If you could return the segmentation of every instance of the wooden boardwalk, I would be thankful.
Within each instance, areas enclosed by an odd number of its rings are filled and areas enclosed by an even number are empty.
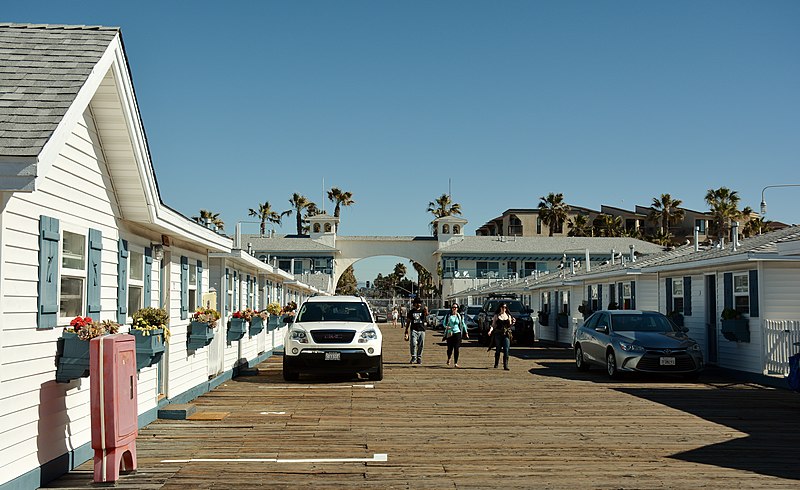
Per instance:
[[[544,346],[512,349],[511,371],[494,370],[489,352],[471,342],[462,348],[461,369],[445,367],[445,350],[438,333],[429,331],[423,365],[409,365],[408,346],[402,339],[400,327],[384,326],[385,381],[301,378],[300,383],[283,382],[279,355],[259,366],[259,375],[234,379],[194,401],[204,420],[157,420],[139,433],[137,473],[123,476],[116,487],[141,489],[234,488],[678,488],[798,488],[800,484],[800,395],[788,391],[735,383],[710,373],[694,383],[678,379],[629,377],[610,382],[601,371],[576,372],[568,349]],[[91,462],[50,484],[60,488],[84,488],[92,486]],[[167,462],[163,460],[199,459],[265,459],[261,461]],[[338,462],[320,462],[330,458],[351,460]]]

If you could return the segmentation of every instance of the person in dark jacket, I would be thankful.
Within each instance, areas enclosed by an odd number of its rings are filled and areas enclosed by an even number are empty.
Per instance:
[[[428,311],[421,303],[420,298],[414,298],[412,308],[408,313],[405,328],[405,340],[409,340],[411,359],[410,363],[414,363],[421,364],[424,345],[425,333]]]
[[[502,350],[503,356],[503,362],[504,370],[509,370],[508,363],[510,346],[512,338],[513,325],[515,321],[513,317],[508,310],[507,303],[501,303],[496,310],[492,321],[492,325],[488,333],[489,337],[493,340],[496,349],[494,367],[498,369],[500,355]]]

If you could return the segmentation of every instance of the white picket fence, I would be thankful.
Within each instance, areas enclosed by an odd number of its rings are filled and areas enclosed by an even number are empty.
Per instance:
[[[764,320],[764,360],[763,373],[769,375],[777,375],[786,376],[789,372],[789,357],[796,353],[800,352],[800,346],[793,345],[800,342],[800,320]]]

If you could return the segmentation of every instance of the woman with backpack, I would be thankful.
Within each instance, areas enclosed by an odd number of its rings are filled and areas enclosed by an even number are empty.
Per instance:
[[[462,315],[458,311],[458,305],[454,302],[451,306],[451,312],[445,315],[443,320],[444,332],[444,337],[447,343],[447,360],[446,365],[450,365],[452,356],[456,368],[460,367],[458,363],[459,357],[459,350],[462,338],[469,338],[466,325]]]

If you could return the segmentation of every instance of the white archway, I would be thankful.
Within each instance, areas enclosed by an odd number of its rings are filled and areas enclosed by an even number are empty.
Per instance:
[[[332,284],[335,286],[346,269],[361,260],[372,257],[387,256],[395,256],[408,259],[418,263],[428,271],[438,284],[437,261],[435,254],[439,246],[439,241],[425,237],[337,237],[336,246],[339,252],[336,257]]]

